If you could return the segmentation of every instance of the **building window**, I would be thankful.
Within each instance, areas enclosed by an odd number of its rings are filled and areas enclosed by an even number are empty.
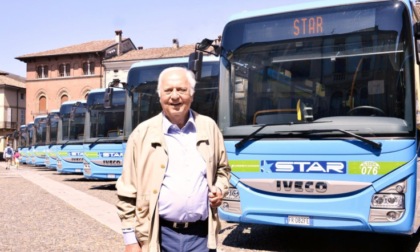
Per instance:
[[[70,64],[60,64],[59,67],[59,76],[62,77],[66,77],[70,76]]]
[[[68,101],[68,96],[66,95],[62,95],[61,98],[61,104],[65,103],[64,102]]]
[[[23,100],[24,98],[24,93],[20,93],[20,99]]]
[[[39,113],[42,114],[40,113],[45,113],[47,112],[46,107],[46,98],[45,96],[41,96],[39,99]]]
[[[40,79],[48,78],[48,67],[49,66],[43,65],[37,67],[37,77]]]
[[[84,62],[83,65],[83,74],[86,75],[94,75],[95,73],[94,74],[95,68],[94,70],[95,66],[95,63],[93,62],[91,62],[87,61],[89,62]]]
[[[25,124],[25,116],[26,112],[25,109],[21,109],[20,112],[20,123],[21,125]]]

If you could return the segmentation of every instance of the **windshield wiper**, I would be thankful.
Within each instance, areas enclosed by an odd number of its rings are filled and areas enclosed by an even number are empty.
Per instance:
[[[237,143],[235,145],[236,149],[242,149],[245,143],[252,138],[256,136],[256,134],[266,127],[269,126],[277,126],[286,125],[303,124],[307,124],[308,122],[291,122],[293,121],[285,123],[277,124],[266,124],[260,125],[260,126],[257,130],[253,132],[249,135],[245,137]],[[325,122],[329,122],[327,121],[324,121],[321,123]],[[317,123],[315,122],[309,122],[311,123]]]
[[[92,148],[95,144],[99,142],[114,143],[118,143],[123,142],[123,139],[115,138],[97,138],[96,140],[92,142],[89,146],[89,148]]]
[[[374,149],[381,150],[381,148],[382,144],[371,140],[365,137],[361,136],[349,131],[340,129],[316,129],[314,130],[304,130],[292,131],[288,131],[286,132],[295,133],[308,134],[319,133],[338,132],[340,132],[348,136],[351,136],[364,142],[372,146]],[[278,131],[274,133],[285,133],[282,131]]]
[[[235,144],[236,149],[242,149],[244,145],[249,139],[253,138],[256,134],[270,124],[266,124],[264,125],[263,125],[255,131],[253,132],[249,135],[243,138],[242,140]]]

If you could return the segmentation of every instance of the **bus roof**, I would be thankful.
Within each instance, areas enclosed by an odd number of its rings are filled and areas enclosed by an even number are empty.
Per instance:
[[[50,110],[50,112],[48,114],[56,113],[60,111],[59,109],[52,109],[54,110]]]
[[[189,59],[189,57],[180,57],[176,58],[170,58],[160,59],[144,60],[134,63],[131,67],[131,68],[149,66],[161,65],[168,64],[187,63],[188,63]],[[218,57],[211,55],[205,56],[203,56],[203,62],[206,62],[219,61],[219,57]]]
[[[86,100],[73,100],[71,101],[67,101],[62,103],[61,105],[71,105],[77,103],[77,102],[86,103]]]
[[[375,2],[384,2],[384,0],[339,0],[341,1],[333,0],[325,0],[313,1],[309,0],[305,3],[291,4],[281,4],[277,7],[267,9],[259,10],[247,11],[240,13],[235,14],[231,16],[228,22],[243,19],[261,16],[283,13],[305,10],[307,10],[327,7],[340,6],[352,4],[364,3]],[[410,0],[400,0],[400,2],[404,2],[405,4],[409,4]]]
[[[90,89],[89,94],[92,93],[92,94],[95,93],[104,93],[106,89],[107,88],[99,88],[95,89],[91,90]],[[118,87],[114,87],[114,91],[126,91],[122,88]]]
[[[47,114],[43,115],[40,115],[36,116],[34,120],[45,118],[47,117]]]

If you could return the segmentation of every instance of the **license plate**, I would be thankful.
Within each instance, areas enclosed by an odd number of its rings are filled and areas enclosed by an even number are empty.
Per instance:
[[[74,171],[79,173],[83,171],[80,169],[74,169],[76,170]]]
[[[310,226],[311,225],[311,221],[310,217],[304,216],[288,216],[287,220],[287,224],[296,225],[306,226]]]
[[[108,173],[107,178],[116,178],[115,174],[109,174]]]

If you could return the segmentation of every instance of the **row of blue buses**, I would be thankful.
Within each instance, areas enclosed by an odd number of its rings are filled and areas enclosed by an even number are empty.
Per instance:
[[[113,87],[91,90],[85,100],[63,102],[59,110],[50,111],[47,115],[37,116],[34,121],[26,125],[22,125],[20,131],[21,138],[20,142],[21,162],[35,166],[44,166],[56,170],[60,173],[79,173],[88,179],[115,180],[122,174],[122,165],[126,142],[133,129],[140,123],[157,114],[161,111],[157,89],[158,76],[163,69],[173,66],[188,67],[189,57],[163,59],[143,61],[133,64],[128,73],[128,81],[123,88]],[[192,108],[198,112],[217,119],[218,107],[218,92],[219,62],[216,56],[204,56],[202,68],[202,76],[196,87]]]
[[[193,64],[199,80],[193,106],[197,111],[215,118],[223,134],[232,172],[229,193],[224,199],[219,212],[222,219],[230,222],[263,224],[305,228],[347,230],[402,234],[411,234],[417,231],[420,219],[417,199],[420,186],[418,162],[419,138],[420,20],[414,0],[325,0],[314,1],[265,10],[244,12],[235,16],[224,26],[221,45],[206,44],[211,40],[205,39],[196,49],[203,50],[208,46],[213,47],[216,61],[200,66],[200,59]],[[106,131],[102,129],[105,121],[106,107],[119,107],[116,92],[108,90],[102,105],[95,107],[95,101],[90,104],[89,132],[83,131],[87,139],[81,140],[76,137],[72,141],[86,141],[86,154],[79,160],[84,150],[74,151],[75,162],[83,159],[85,175],[93,177],[117,178],[121,148],[124,155],[124,143],[137,124],[160,112],[160,104],[156,92],[157,77],[164,64],[187,66],[188,62],[145,61],[131,66],[125,90],[124,125],[121,132],[116,124]],[[117,144],[120,140],[123,147],[113,150],[103,147],[102,143]],[[62,151],[71,142],[70,137],[58,147]],[[108,140],[104,138],[108,131],[113,134]],[[24,126],[28,136],[31,124]],[[67,164],[60,162],[61,170]]]

